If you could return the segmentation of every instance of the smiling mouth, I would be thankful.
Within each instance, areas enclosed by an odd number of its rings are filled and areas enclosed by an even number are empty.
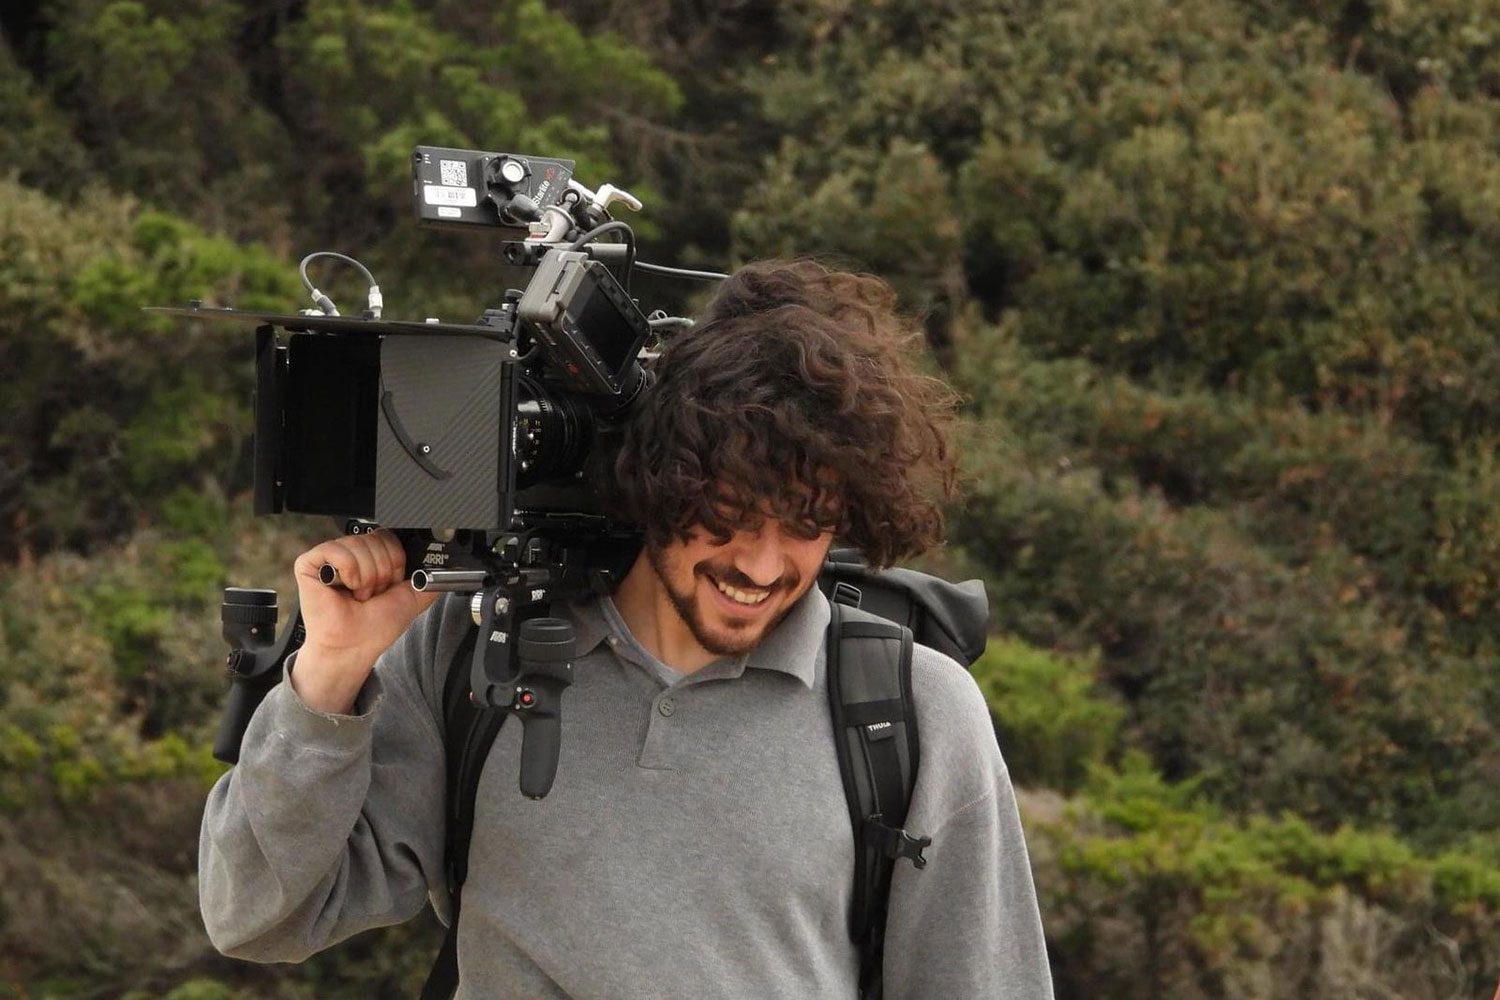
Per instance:
[[[710,580],[721,593],[736,603],[748,607],[753,607],[761,604],[769,598],[771,591],[767,590],[747,590],[735,587],[715,578],[710,576]]]

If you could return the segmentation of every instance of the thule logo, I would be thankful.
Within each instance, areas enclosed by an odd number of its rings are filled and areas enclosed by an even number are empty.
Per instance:
[[[884,721],[868,725],[867,732],[873,735],[878,732],[892,727],[893,723],[889,721]]]

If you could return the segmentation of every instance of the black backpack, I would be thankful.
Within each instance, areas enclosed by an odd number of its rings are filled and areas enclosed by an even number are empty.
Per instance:
[[[831,614],[826,641],[828,688],[838,758],[855,837],[854,893],[849,930],[861,956],[860,1000],[880,1000],[883,945],[889,888],[896,860],[907,858],[918,868],[926,867],[922,852],[931,838],[911,835],[903,827],[921,755],[911,685],[912,645],[918,641],[968,666],[984,651],[988,613],[986,594],[977,579],[958,584],[908,569],[873,571],[861,564],[854,550],[834,550],[819,576],[818,586],[830,600]],[[422,992],[422,1000],[451,1000],[457,988],[457,928],[480,772],[507,711],[476,709],[468,697],[467,678],[479,630],[471,628],[455,654],[444,688],[447,783],[446,872],[452,903],[447,935]]]

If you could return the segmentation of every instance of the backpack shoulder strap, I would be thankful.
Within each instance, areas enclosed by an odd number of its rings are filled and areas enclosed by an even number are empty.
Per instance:
[[[472,832],[479,779],[490,748],[508,712],[491,709],[482,711],[471,702],[468,678],[480,630],[471,627],[465,635],[449,665],[443,693],[446,770],[445,816],[445,865],[450,897],[450,918],[445,939],[422,992],[421,1000],[448,1000],[455,994],[458,981],[456,942],[462,887],[467,875],[467,860]]]
[[[922,851],[932,840],[910,836],[903,828],[919,762],[918,732],[911,687],[912,633],[909,629],[836,601],[830,602],[831,615],[826,644],[827,677],[836,748],[855,837],[855,879],[849,931],[861,953],[861,998],[873,1000],[880,997],[884,931],[891,878],[896,860],[905,856],[918,868],[925,867]]]

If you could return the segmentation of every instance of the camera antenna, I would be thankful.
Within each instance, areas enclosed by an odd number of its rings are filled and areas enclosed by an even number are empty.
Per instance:
[[[383,305],[383,300],[379,287],[369,269],[352,257],[341,253],[329,251],[317,251],[304,256],[299,265],[299,275],[313,302],[324,315],[333,316],[340,315],[331,298],[314,286],[307,274],[307,265],[315,259],[326,257],[343,261],[358,269],[363,275],[369,285],[367,296],[367,307],[370,319],[379,319]]]

